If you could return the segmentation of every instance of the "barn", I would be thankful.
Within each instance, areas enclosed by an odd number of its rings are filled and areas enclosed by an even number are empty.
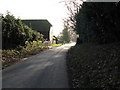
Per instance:
[[[50,40],[50,29],[52,26],[52,25],[48,20],[44,19],[45,20],[37,19],[28,20],[30,19],[26,20],[23,20],[21,21],[30,27],[34,30],[38,31],[39,32],[44,35],[44,39]]]

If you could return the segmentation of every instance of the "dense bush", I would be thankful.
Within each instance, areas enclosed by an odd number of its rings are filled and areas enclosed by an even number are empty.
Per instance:
[[[35,41],[39,40],[43,41],[43,35],[38,32],[34,30],[33,30],[26,25],[22,23],[23,22],[19,19],[17,19],[12,15],[10,15],[9,13],[5,16],[6,17],[2,16],[2,43],[3,49],[8,49],[15,48],[20,45],[24,45],[23,46],[25,45],[25,41]]]
[[[81,39],[79,40],[82,40],[84,42],[91,42],[104,43],[108,43],[120,41],[120,28],[119,30],[120,26],[120,9],[119,11],[120,7],[120,2],[84,2],[81,6],[78,13],[75,16],[76,25],[75,23],[75,29],[79,35]]]
[[[36,41],[30,42],[26,41],[25,44],[25,46],[20,48],[22,48],[21,51],[20,49],[21,54],[25,55],[29,54],[27,55],[31,54],[34,54],[39,51],[41,51],[45,48],[47,48],[47,46],[46,46],[41,42],[43,41]],[[21,47],[17,47],[19,48]]]
[[[22,61],[22,59],[29,56],[34,55],[38,53],[39,53],[45,49],[49,48],[47,47],[49,46],[45,46],[42,42],[43,41],[36,41],[30,42],[26,41],[24,46],[19,46],[15,49],[11,50],[2,50],[2,68],[4,68],[10,65],[19,61]]]
[[[42,41],[36,41],[30,42],[26,41],[24,46],[19,46],[15,49],[9,50],[2,50],[2,56],[5,57],[12,57],[18,55],[29,55],[31,52],[31,54],[38,50],[40,51],[44,49],[45,48],[49,48],[43,44]],[[33,52],[32,53],[32,51],[33,51]]]

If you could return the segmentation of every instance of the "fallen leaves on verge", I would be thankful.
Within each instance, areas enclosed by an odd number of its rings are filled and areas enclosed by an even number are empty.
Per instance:
[[[68,52],[67,56],[67,60],[68,70],[70,70],[71,75],[72,74],[70,79],[71,79],[73,89],[74,88],[101,88],[105,89],[114,88],[120,89],[120,43],[112,43],[114,44],[98,45],[90,44],[86,44],[76,45],[76,46],[71,48]]]

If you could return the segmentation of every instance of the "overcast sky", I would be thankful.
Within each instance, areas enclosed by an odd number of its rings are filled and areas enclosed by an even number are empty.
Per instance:
[[[1,3],[0,8],[0,13],[5,14],[6,14],[6,12],[7,10],[17,18],[19,17],[21,19],[48,19],[48,21],[53,25],[53,29],[52,27],[54,35],[57,35],[63,28],[63,23],[62,18],[63,20],[66,16],[67,18],[67,13],[66,13],[67,11],[65,5],[62,3],[58,3],[62,0],[1,0],[0,3]]]

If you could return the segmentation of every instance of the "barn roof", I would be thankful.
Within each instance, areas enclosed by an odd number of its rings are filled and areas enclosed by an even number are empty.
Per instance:
[[[25,19],[27,20],[22,20],[23,22],[24,23],[28,25],[30,27],[35,30],[41,31],[42,29],[42,31],[47,30],[48,32],[49,29],[47,28],[52,26],[52,25],[48,20],[44,19]]]

